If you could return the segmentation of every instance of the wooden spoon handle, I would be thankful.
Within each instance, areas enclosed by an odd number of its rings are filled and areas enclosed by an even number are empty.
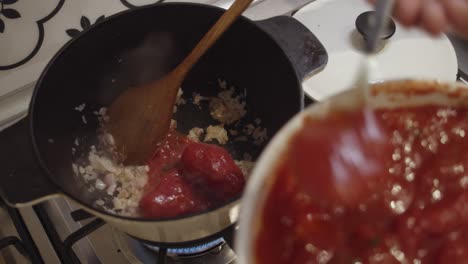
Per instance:
[[[184,79],[186,75],[190,70],[193,66],[199,59],[218,39],[236,20],[248,7],[254,0],[236,0],[231,6],[218,20],[203,37],[191,52],[173,72],[182,80]]]

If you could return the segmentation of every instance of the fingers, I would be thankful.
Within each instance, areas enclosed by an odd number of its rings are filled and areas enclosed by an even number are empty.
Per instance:
[[[406,26],[410,26],[416,24],[418,21],[423,0],[396,0],[393,15],[400,23]],[[377,0],[367,0],[370,4],[375,5]]]
[[[421,8],[420,24],[429,32],[435,35],[445,31],[448,26],[448,20],[446,17],[444,9],[440,1],[436,0],[428,0],[424,2]]]
[[[423,3],[424,0],[399,0],[395,2],[394,13],[395,18],[400,21],[400,23],[406,26],[410,26],[416,24],[419,20]]]
[[[396,0],[393,15],[399,22],[406,26],[410,26],[416,24],[418,21],[423,0]],[[366,1],[372,5],[375,5],[377,0],[368,0]]]
[[[464,35],[468,37],[468,0],[440,0],[444,3],[445,11],[446,15],[451,25],[455,30]]]
[[[438,34],[447,30],[449,27],[453,29],[457,32],[468,37],[468,0],[396,0],[393,15],[403,26],[412,26],[417,25],[423,28],[433,34]],[[376,0],[367,0],[370,4],[375,4]]]

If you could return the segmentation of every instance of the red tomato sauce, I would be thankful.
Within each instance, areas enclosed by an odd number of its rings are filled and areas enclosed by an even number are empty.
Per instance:
[[[175,217],[190,213],[200,212],[219,205],[240,194],[245,184],[244,176],[228,152],[224,148],[214,145],[194,142],[172,130],[148,163],[149,169],[149,178],[145,188],[146,190],[139,204],[141,213],[144,217],[152,218]]]
[[[261,216],[258,234],[255,243],[256,259],[258,263],[412,263],[468,263],[468,133],[468,109],[433,106],[415,107],[367,112],[363,110],[345,113],[334,113],[325,120],[305,119],[304,128],[290,141],[291,147],[279,166]]]

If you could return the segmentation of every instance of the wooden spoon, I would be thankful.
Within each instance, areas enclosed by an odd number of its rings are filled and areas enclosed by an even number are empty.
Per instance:
[[[186,76],[193,66],[200,58],[218,39],[234,22],[250,4],[254,0],[236,0],[232,5],[219,19],[215,24],[203,37],[187,57],[173,70],[163,78],[145,85],[130,88],[123,92],[110,106],[108,110],[109,121],[106,124],[106,129],[113,137],[118,151],[122,156],[123,161],[127,164],[132,164],[139,165],[144,164],[158,147],[158,143],[162,141],[168,133],[178,90]]]

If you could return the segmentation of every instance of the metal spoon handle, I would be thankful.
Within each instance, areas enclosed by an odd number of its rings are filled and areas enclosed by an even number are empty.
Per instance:
[[[394,4],[395,0],[377,0],[375,11],[375,16],[370,17],[369,25],[371,26],[370,34],[367,39],[366,44],[366,50],[368,53],[372,53],[375,51],[379,37],[388,23],[393,9]]]

